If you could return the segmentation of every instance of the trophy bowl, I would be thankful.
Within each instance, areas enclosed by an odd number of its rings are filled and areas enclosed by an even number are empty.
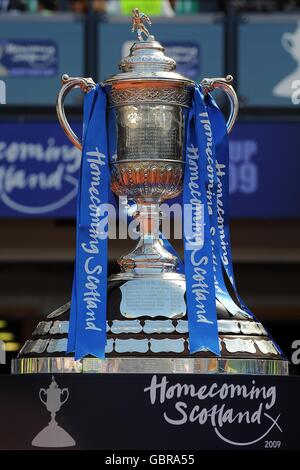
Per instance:
[[[176,85],[166,83],[162,86],[155,82],[146,84],[147,88],[137,88],[138,94],[130,93],[135,90],[135,83],[125,90],[120,90],[110,87],[108,92],[110,121],[115,122],[115,128],[111,128],[111,135],[115,134],[116,138],[111,140],[117,142],[117,149],[110,148],[111,164],[111,188],[118,196],[126,196],[139,202],[150,202],[159,203],[166,199],[170,199],[181,193],[182,186],[184,159],[183,152],[185,137],[185,124],[189,98],[189,94],[183,84]],[[120,95],[124,97],[122,102]],[[129,91],[128,96],[125,91]]]
[[[111,187],[114,193],[120,196],[126,196],[139,202],[161,202],[166,199],[170,199],[179,195],[182,190],[183,168],[183,162],[178,162],[155,159],[149,160],[145,160],[124,162],[120,161],[111,165]]]

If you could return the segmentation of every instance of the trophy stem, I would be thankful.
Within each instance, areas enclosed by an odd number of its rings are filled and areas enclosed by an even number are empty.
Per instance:
[[[51,420],[49,424],[56,424],[56,418],[55,420],[56,416],[56,412],[51,412]]]
[[[133,216],[138,219],[139,223],[140,239],[140,244],[149,245],[154,245],[159,239],[160,217],[159,203],[151,203],[147,204],[143,203],[137,203],[137,213]]]
[[[176,267],[179,260],[165,249],[160,238],[160,219],[161,215],[159,203],[139,201],[137,205],[137,210],[134,216],[139,221],[140,239],[135,249],[129,254],[124,256],[118,260],[122,272],[126,273],[130,272],[137,275],[142,274],[148,274],[176,272]]]

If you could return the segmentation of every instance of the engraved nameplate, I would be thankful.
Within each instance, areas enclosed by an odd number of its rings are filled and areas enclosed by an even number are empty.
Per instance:
[[[49,314],[48,314],[46,318],[50,319],[58,317],[65,313],[66,311],[70,309],[71,305],[71,302],[67,302],[67,303],[63,305]]]
[[[171,318],[179,318],[185,315],[186,311],[186,306],[184,298],[185,290],[185,282],[183,281],[160,279],[135,279],[127,282],[120,287],[122,295],[120,307],[120,311],[123,316],[129,318],[138,318],[144,316],[154,317],[161,316]]]

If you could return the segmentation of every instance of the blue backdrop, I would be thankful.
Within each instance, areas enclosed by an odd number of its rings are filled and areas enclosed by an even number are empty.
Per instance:
[[[27,15],[13,16],[2,18],[0,14],[0,79],[5,81],[7,93],[6,102],[8,106],[15,105],[27,105],[36,106],[51,105],[55,102],[62,74],[67,73],[71,76],[84,76],[84,23],[73,15],[55,16],[30,15],[28,20]],[[82,105],[82,94],[75,92],[68,99],[68,103],[72,105]]]
[[[53,122],[32,122],[28,123],[2,122],[0,126],[0,217],[75,217],[77,179],[80,162],[80,152],[72,146],[57,123]],[[300,163],[298,147],[299,143],[300,123],[240,122],[235,128],[230,137],[230,190],[231,194],[230,205],[232,217],[300,217],[300,188],[299,181]],[[81,125],[73,122],[72,127],[80,134]]]

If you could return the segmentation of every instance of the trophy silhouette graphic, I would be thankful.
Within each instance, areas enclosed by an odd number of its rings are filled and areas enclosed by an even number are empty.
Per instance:
[[[32,442],[32,446],[39,447],[70,447],[76,444],[74,440],[63,428],[58,425],[55,418],[62,405],[69,399],[69,392],[67,388],[60,389],[53,375],[52,380],[47,390],[42,387],[39,391],[39,397],[41,401],[46,407],[51,414],[51,419],[47,426],[41,431],[37,435]],[[62,399],[63,394],[66,396]],[[44,395],[45,399],[42,399]]]
[[[296,30],[293,33],[287,32],[284,33],[281,38],[282,46],[291,56],[296,63],[296,67],[294,71],[279,81],[273,89],[273,94],[278,97],[287,98],[291,98],[292,89],[292,85],[295,80],[299,80],[300,74],[300,22],[298,22]]]

